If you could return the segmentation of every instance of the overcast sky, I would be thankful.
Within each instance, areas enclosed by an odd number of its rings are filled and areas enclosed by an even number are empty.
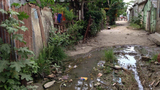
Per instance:
[[[128,2],[132,0],[124,0],[124,2]]]

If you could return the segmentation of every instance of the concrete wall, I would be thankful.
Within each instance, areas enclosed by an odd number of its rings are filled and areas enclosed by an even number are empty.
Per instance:
[[[138,4],[136,4],[133,8],[134,17],[138,17],[138,11],[139,13],[138,8]]]

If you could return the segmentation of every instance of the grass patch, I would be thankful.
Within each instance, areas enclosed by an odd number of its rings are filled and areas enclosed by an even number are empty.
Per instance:
[[[158,54],[154,54],[156,55],[153,55],[150,61],[149,62],[149,63],[158,61],[157,58],[158,58]]]
[[[132,23],[129,25],[129,26],[134,29],[141,29],[140,25]]]
[[[109,62],[111,63],[115,61],[113,60],[116,60],[116,55],[115,57],[114,53],[112,49],[108,49],[110,50],[105,51],[105,56],[104,56],[106,63]]]

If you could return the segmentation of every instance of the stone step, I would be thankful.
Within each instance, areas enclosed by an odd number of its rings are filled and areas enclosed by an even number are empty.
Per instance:
[[[158,33],[153,33],[155,34],[150,34],[148,39],[149,39],[155,43],[156,45],[160,46],[160,34]]]

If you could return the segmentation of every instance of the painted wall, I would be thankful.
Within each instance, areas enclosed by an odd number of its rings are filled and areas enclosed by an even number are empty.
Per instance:
[[[156,32],[156,15],[157,11],[156,13],[157,9],[156,8],[152,8],[151,11],[151,13],[150,23],[151,27],[150,25],[151,33]]]
[[[148,1],[144,7],[143,14],[143,23],[145,24],[143,24],[145,28],[146,31],[149,31],[149,26],[148,28],[149,20],[150,16],[149,16],[151,5],[151,1],[149,0]]]
[[[160,0],[158,0],[157,7],[157,21],[156,30],[160,35]]]

